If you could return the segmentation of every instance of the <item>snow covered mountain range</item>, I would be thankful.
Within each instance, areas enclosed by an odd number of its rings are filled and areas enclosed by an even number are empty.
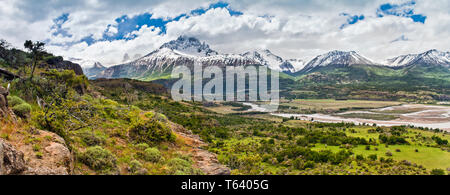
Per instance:
[[[343,51],[332,51],[314,58],[308,63],[300,59],[290,59],[286,60],[268,50],[257,50],[251,51],[241,54],[222,54],[210,48],[210,46],[204,42],[203,43],[194,37],[180,36],[179,38],[164,44],[158,49],[145,56],[131,62],[107,68],[98,63],[89,61],[83,62],[77,62],[85,68],[86,75],[90,78],[135,78],[145,80],[150,77],[168,75],[174,66],[183,65],[193,68],[194,62],[199,62],[206,66],[216,65],[221,67],[230,66],[261,65],[266,66],[271,69],[289,74],[301,72],[306,73],[316,68],[331,65],[340,65],[344,66],[361,65],[384,66],[395,67],[408,66],[417,64],[428,65],[440,65],[446,67],[450,67],[450,52],[442,52],[435,50],[431,50],[421,54],[412,54],[400,56],[387,60],[381,63],[377,63],[361,55],[354,51],[347,52]]]
[[[98,73],[99,74],[106,69],[108,68],[104,66],[99,62],[91,60],[87,60],[75,58],[70,58],[69,60],[75,63],[80,64],[83,70],[85,76],[86,76],[89,78],[97,78]]]
[[[446,67],[450,67],[450,52],[443,52],[433,49],[435,50],[430,50],[421,54],[413,54],[403,55],[395,58],[389,59],[385,62],[386,65],[391,66],[407,66],[416,64],[431,65],[436,65],[436,64],[445,66]]]
[[[256,50],[251,52],[247,52],[243,54],[241,54],[242,56],[247,57],[253,60],[259,64],[266,66],[272,70],[275,70],[281,72],[289,73],[293,73],[297,72],[303,68],[305,64],[303,60],[297,59],[284,60],[280,57],[274,54],[269,50],[265,49],[267,50]]]
[[[318,56],[309,62],[302,71],[306,71],[307,72],[313,69],[313,68],[326,66],[331,65],[345,65],[347,66],[360,64],[363,65],[375,65],[377,64],[368,59],[360,55],[354,51],[349,52],[339,51],[332,51],[325,54],[321,55]]]

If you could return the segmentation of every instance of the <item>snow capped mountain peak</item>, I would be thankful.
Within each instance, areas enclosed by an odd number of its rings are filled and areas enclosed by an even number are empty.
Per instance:
[[[85,75],[89,78],[96,78],[98,74],[99,74],[107,68],[104,66],[99,62],[87,60],[85,60],[84,63],[83,70]]]
[[[273,70],[281,71],[285,71],[281,68],[281,66],[284,62],[282,58],[278,56],[273,54],[271,51],[266,49],[267,50],[256,50],[242,54],[242,56],[247,57],[254,60],[255,61],[260,64],[268,67]]]
[[[285,61],[291,64],[293,68],[291,72],[294,73],[300,71],[304,68],[305,68],[306,64],[307,63],[303,60],[299,59],[289,59]]]
[[[306,65],[305,69],[310,69],[321,66],[336,65],[348,65],[346,66],[359,64],[370,65],[375,65],[375,63],[368,59],[358,54],[357,52],[353,51],[348,52],[335,50],[319,56],[318,56],[312,60]]]
[[[441,65],[450,66],[450,57],[449,52],[442,52],[435,49],[431,50],[419,55],[417,60],[414,62],[415,64],[436,65]]]
[[[257,62],[257,63],[268,67],[269,69],[287,73],[294,73],[299,71],[303,69],[305,65],[305,63],[303,60],[297,59],[284,60],[284,59],[274,54],[269,50],[267,49],[263,49],[265,50],[256,50],[242,54],[241,53],[242,56],[247,57]]]
[[[404,66],[410,63],[416,59],[418,55],[419,54],[409,54],[407,55],[403,55],[393,58],[385,60],[382,64],[385,65],[389,66],[394,67]]]
[[[104,66],[99,62],[95,62],[93,66],[92,67],[92,68],[96,68],[100,69],[107,68]]]
[[[83,69],[98,68],[105,68],[100,62],[92,60],[88,60],[76,58],[69,58],[69,61],[71,61],[80,65]]]
[[[210,49],[209,45],[205,43],[201,43],[197,38],[184,36],[180,36],[177,40],[174,40],[164,44],[160,47],[160,50],[166,48],[167,48],[174,51],[178,53],[190,55],[195,56],[203,57],[207,56],[218,55],[218,52],[214,51],[215,50]]]
[[[420,54],[411,54],[399,56],[391,59],[386,60],[383,64],[390,66],[406,66],[419,64],[420,65],[437,65],[450,66],[450,52],[442,52],[435,49],[432,49]]]

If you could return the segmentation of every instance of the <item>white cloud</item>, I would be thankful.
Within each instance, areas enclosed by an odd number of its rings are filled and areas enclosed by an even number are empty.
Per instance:
[[[375,60],[380,61],[393,56],[410,53],[419,53],[429,49],[449,50],[450,40],[450,2],[445,0],[428,1],[418,0],[414,8],[415,12],[428,16],[425,24],[414,22],[410,18],[393,16],[376,17],[376,10],[383,3],[405,3],[407,0],[392,0],[356,1],[345,0],[337,1],[322,0],[310,1],[264,0],[256,2],[252,0],[229,0],[230,8],[244,13],[239,16],[231,16],[227,10],[220,8],[212,9],[201,15],[182,19],[167,24],[167,34],[160,34],[160,29],[144,26],[129,35],[136,35],[136,39],[128,40],[100,41],[90,45],[83,42],[68,46],[63,44],[76,42],[87,36],[92,35],[94,39],[101,39],[105,33],[112,35],[118,32],[115,19],[124,15],[132,16],[148,12],[153,14],[152,18],[171,18],[198,8],[207,8],[214,1],[182,0],[169,1],[157,0],[140,0],[124,1],[118,0],[104,1],[94,0],[72,1],[56,0],[52,1],[0,0],[0,27],[0,38],[4,38],[20,48],[25,39],[40,40],[50,40],[54,44],[47,47],[49,51],[68,57],[86,58],[99,61],[106,65],[121,63],[123,55],[127,53],[131,56],[148,53],[157,48],[162,44],[182,34],[195,36],[208,43],[217,51],[231,53],[241,53],[251,49],[266,48],[283,57],[308,59],[331,50],[353,50]],[[61,35],[53,36],[50,28],[53,24],[53,19],[64,13],[69,13],[69,19],[62,26],[72,37],[65,37]],[[339,29],[348,19],[340,14],[344,12],[353,15],[364,15],[365,19],[352,25],[348,25],[343,29]],[[407,37],[408,41],[391,42],[401,36]]]

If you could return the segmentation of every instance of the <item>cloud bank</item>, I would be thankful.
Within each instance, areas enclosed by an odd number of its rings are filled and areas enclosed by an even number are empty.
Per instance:
[[[205,0],[131,0],[127,1],[113,0],[81,0],[75,1],[55,0],[51,1],[29,0],[0,0],[0,38],[6,39],[16,47],[20,47],[26,39],[45,41],[49,51],[62,56],[98,61],[108,66],[121,63],[125,54],[135,57],[147,54],[161,45],[182,35],[194,36],[210,44],[213,49],[226,53],[241,53],[255,49],[268,49],[285,58],[297,58],[308,60],[317,55],[333,50],[355,51],[376,61],[382,61],[387,58],[410,53],[419,53],[429,49],[448,51],[450,43],[450,3],[446,0],[427,1],[423,0],[391,0],[358,1],[342,0],[335,1],[321,0],[300,0],[296,1],[280,0],[266,0],[262,1],[242,0],[211,1]]]

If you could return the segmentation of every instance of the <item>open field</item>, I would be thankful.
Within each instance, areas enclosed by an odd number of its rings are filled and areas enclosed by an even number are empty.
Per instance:
[[[211,111],[214,112],[221,114],[227,114],[240,113],[240,111],[235,111],[236,107],[231,106],[227,106],[221,105],[220,106],[210,107],[206,107],[206,109]]]
[[[417,163],[415,164],[422,165],[428,169],[433,169],[437,168],[445,170],[450,167],[450,153],[437,148],[423,146],[413,145],[389,145],[387,149],[385,145],[371,146],[370,150],[366,150],[365,146],[360,145],[352,149],[352,150],[356,155],[360,154],[366,157],[370,155],[375,154],[380,158],[381,157],[387,158],[390,156],[386,156],[386,152],[389,151],[393,154],[391,157],[392,159],[401,161],[403,160],[407,160],[412,163]],[[338,146],[326,146],[322,144],[318,144],[312,149],[317,151],[324,150],[330,150],[334,152],[337,152],[341,150]],[[401,152],[395,152],[398,148]],[[418,152],[414,152],[417,148]],[[375,149],[376,147],[378,150],[377,152]]]
[[[369,155],[376,154],[378,158],[382,157],[389,158],[386,154],[389,150],[392,154],[391,158],[401,161],[404,160],[421,165],[428,169],[435,169],[437,168],[447,170],[450,166],[450,152],[437,146],[429,137],[436,136],[444,140],[450,141],[450,135],[448,134],[438,133],[408,128],[406,133],[403,135],[407,138],[406,140],[411,144],[407,145],[387,145],[380,142],[378,133],[369,133],[369,130],[373,129],[376,127],[366,126],[357,126],[344,133],[350,137],[357,137],[367,139],[367,140],[372,139],[377,141],[378,145],[371,145],[370,150],[366,150],[366,146],[360,145],[355,146],[351,149],[356,156],[360,154],[367,158]],[[343,149],[338,146],[327,146],[324,144],[315,144],[314,151],[326,150],[330,150],[333,152],[337,152]],[[293,127],[303,127],[307,123],[312,123],[310,122],[295,120],[289,120],[283,124]],[[398,148],[401,152],[395,152]],[[417,148],[418,152],[415,152]]]

